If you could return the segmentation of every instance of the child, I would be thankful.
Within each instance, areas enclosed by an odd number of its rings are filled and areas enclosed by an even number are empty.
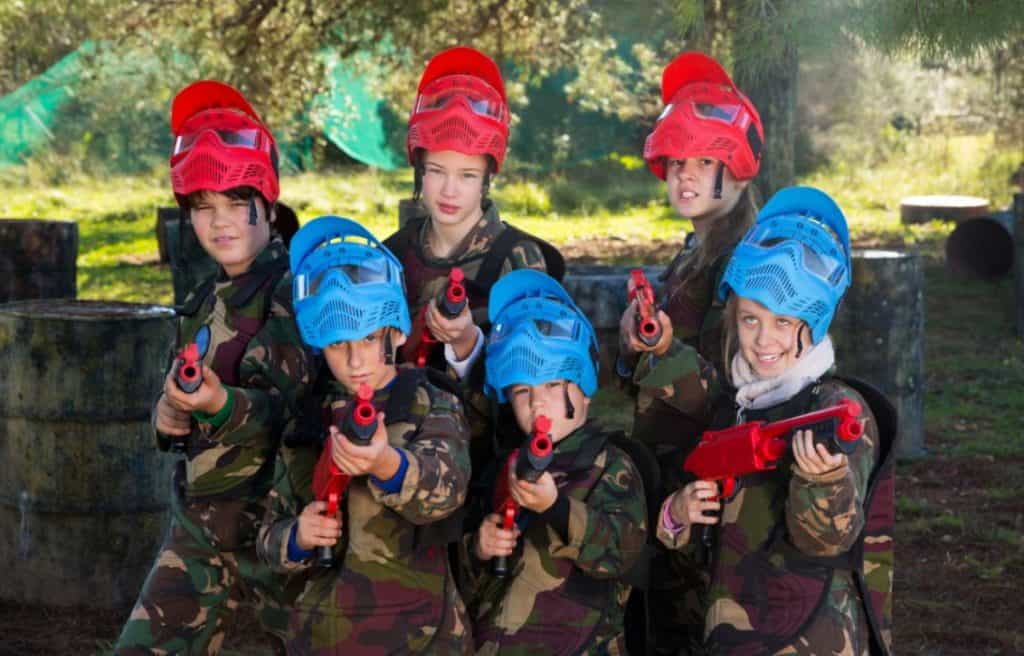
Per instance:
[[[288,624],[279,581],[257,560],[255,546],[258,522],[265,512],[264,499],[271,486],[280,436],[291,431],[296,404],[308,385],[310,361],[292,316],[291,285],[284,236],[276,234],[278,186],[277,149],[273,137],[240,92],[221,82],[199,81],[183,89],[174,99],[170,120],[175,142],[170,162],[172,186],[184,218],[188,216],[201,245],[219,265],[218,275],[190,293],[181,312],[176,347],[197,341],[202,355],[201,385],[189,394],[175,382],[175,369],[170,370],[152,416],[159,446],[186,454],[174,477],[170,526],[159,554],[114,650],[119,654],[152,653],[217,653],[223,639],[224,626],[240,602],[256,603],[264,630],[274,635],[278,647]]]
[[[539,416],[549,418],[553,457],[546,471],[535,482],[517,479],[514,468],[499,470],[499,476],[509,476],[511,495],[521,507],[520,520],[513,529],[502,528],[503,517],[496,512],[486,517],[475,532],[464,538],[462,559],[472,593],[469,597],[477,654],[518,654],[625,653],[623,617],[629,587],[622,579],[638,559],[646,538],[646,507],[641,479],[630,457],[610,442],[609,436],[587,421],[590,401],[597,388],[597,343],[590,323],[556,281],[536,271],[514,271],[503,278],[492,288],[489,311],[493,327],[486,353],[486,389],[498,402],[511,404],[520,432],[529,435]],[[509,556],[508,575],[501,579],[492,575],[492,559]]]
[[[888,540],[871,540],[868,548],[885,557],[871,577],[882,575],[881,595],[891,597],[891,533],[892,497],[870,493],[881,454],[889,451],[870,406],[849,382],[832,377],[835,356],[827,331],[838,304],[851,279],[848,231],[842,212],[825,193],[812,188],[788,188],[772,197],[734,253],[717,294],[725,303],[723,370],[735,393],[716,415],[714,428],[758,420],[770,422],[837,405],[846,398],[859,402],[863,435],[848,455],[815,443],[810,429],[794,432],[790,455],[774,470],[740,476],[738,492],[718,501],[719,484],[708,480],[691,481],[664,501],[657,534],[669,548],[688,548],[694,525],[714,526],[718,536],[711,541],[710,580],[704,646],[713,653],[826,653],[869,654],[870,637],[867,598],[862,563],[866,518],[889,514]]]
[[[464,502],[469,474],[468,431],[458,398],[430,383],[423,369],[396,369],[395,357],[410,329],[400,262],[367,231],[351,220],[330,216],[311,221],[294,236],[291,252],[297,318],[304,342],[322,352],[333,378],[327,383],[322,400],[326,416],[324,449],[330,449],[327,462],[351,478],[341,504],[341,517],[323,516],[328,504],[315,498],[311,462],[292,462],[292,472],[272,491],[272,514],[260,532],[260,554],[277,571],[304,572],[307,580],[292,612],[288,653],[300,654],[397,653],[469,653],[471,642],[465,608],[455,586],[446,554],[447,544],[458,537],[461,523],[455,512]],[[369,445],[360,446],[340,430],[361,386],[368,386],[378,417]],[[313,548],[333,548],[333,566],[313,568]]]
[[[487,299],[490,288],[499,277],[514,269],[529,268],[548,272],[560,279],[565,270],[562,257],[554,247],[503,222],[488,194],[493,177],[500,172],[506,153],[510,117],[503,81],[496,63],[484,54],[470,47],[455,47],[437,54],[429,62],[421,78],[409,123],[407,154],[414,171],[413,211],[397,232],[385,241],[405,267],[407,296],[413,321],[412,334],[403,352],[406,361],[416,362],[418,353],[426,353],[428,363],[443,370],[448,366],[457,378],[466,378],[482,349],[487,328]],[[474,473],[491,458],[489,408],[479,383],[482,373],[466,383],[473,439]],[[446,319],[433,301],[444,291],[451,268],[461,267],[466,279],[468,306],[454,319]],[[431,351],[424,343],[426,331],[444,345]]]
[[[694,229],[663,275],[664,290],[660,303],[661,338],[653,345],[646,345],[635,335],[636,304],[627,307],[620,324],[620,352],[617,362],[618,376],[635,386],[637,397],[634,415],[633,437],[651,447],[663,464],[670,462],[663,456],[681,447],[692,449],[706,421],[701,401],[705,399],[691,346],[708,362],[719,362],[721,306],[714,303],[714,288],[733,248],[754,219],[756,210],[751,181],[759,170],[764,135],[758,111],[716,61],[700,52],[683,52],[664,69],[661,90],[665,108],[644,146],[644,158],[654,174],[665,181],[669,202],[678,215],[692,220]],[[695,645],[701,638],[701,582],[699,573],[682,555],[666,555],[667,560],[656,560],[652,574],[652,633],[658,648],[673,654],[681,643]],[[663,468],[662,478],[672,490],[679,476],[675,468]],[[656,375],[651,374],[655,361],[663,361]]]

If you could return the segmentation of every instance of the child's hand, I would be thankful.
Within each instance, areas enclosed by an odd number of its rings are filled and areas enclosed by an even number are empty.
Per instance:
[[[209,415],[213,415],[223,408],[228,398],[227,390],[222,384],[219,377],[210,367],[201,365],[202,383],[195,392],[187,393],[181,390],[175,382],[173,368],[165,380],[164,394],[172,405],[185,412],[199,411]]]
[[[674,522],[684,527],[697,523],[702,524],[714,524],[718,522],[718,515],[705,515],[705,511],[717,512],[721,507],[721,503],[717,500],[711,500],[718,495],[718,484],[713,481],[698,480],[690,483],[672,495],[669,507],[669,512]]]
[[[620,348],[627,353],[653,352],[657,356],[661,356],[669,350],[673,337],[672,321],[664,311],[659,310],[656,317],[661,326],[661,336],[658,342],[653,346],[647,346],[636,336],[636,329],[635,316],[638,311],[636,298],[627,307],[620,320]]]
[[[438,341],[451,345],[458,360],[464,360],[472,351],[478,338],[478,334],[467,302],[461,313],[455,319],[446,319],[437,308],[437,300],[432,298],[425,314],[425,321],[427,326]]]
[[[180,409],[173,405],[165,394],[161,394],[156,407],[156,429],[162,433],[168,435],[185,436],[191,433],[191,415],[186,411]]]
[[[377,415],[377,427],[368,446],[360,446],[352,442],[334,424],[329,427],[329,434],[332,444],[332,458],[335,465],[345,473],[354,476],[371,474],[382,480],[387,480],[394,475],[400,465],[400,455],[389,445],[384,413],[380,411]]]
[[[801,430],[795,432],[792,442],[794,456],[797,466],[802,472],[813,475],[823,474],[839,468],[847,463],[847,458],[845,454],[831,454],[824,444],[814,444],[813,437],[813,431],[807,430]]]
[[[512,554],[520,534],[519,528],[514,526],[512,530],[506,530],[501,527],[503,522],[502,517],[497,514],[490,514],[482,522],[476,536],[474,549],[477,560],[486,561],[498,556],[508,556]]]
[[[298,518],[298,524],[296,534],[296,543],[299,548],[305,551],[309,551],[316,547],[323,546],[335,546],[341,534],[341,524],[340,517],[327,517],[322,514],[326,509],[327,503],[323,501],[314,501],[304,507]]]
[[[545,471],[536,482],[516,479],[514,472],[510,472],[511,480],[510,492],[513,499],[523,507],[538,513],[543,513],[553,505],[557,499],[558,492],[557,487],[551,474]]]

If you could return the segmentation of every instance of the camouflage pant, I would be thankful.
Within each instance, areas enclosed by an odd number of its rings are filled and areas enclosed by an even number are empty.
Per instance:
[[[703,649],[706,601],[708,581],[707,575],[690,554],[664,550],[653,560],[651,574],[652,588],[649,592],[650,637],[656,656],[697,656],[705,653]]]
[[[191,522],[175,507],[171,522],[159,553],[115,647],[115,655],[155,654],[216,654],[222,646],[226,627],[241,603],[255,606],[261,624],[276,652],[284,655],[283,640],[287,630],[289,613],[284,603],[283,580],[258,559],[254,545],[233,551],[219,550],[204,536],[207,532]]]

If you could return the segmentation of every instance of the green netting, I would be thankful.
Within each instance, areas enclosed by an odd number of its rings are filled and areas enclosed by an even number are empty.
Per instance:
[[[19,163],[27,155],[53,138],[52,127],[63,104],[73,96],[75,83],[80,79],[83,71],[80,62],[83,54],[92,51],[94,45],[87,41],[77,50],[67,55],[40,75],[12,92],[0,98],[0,165]]]
[[[382,99],[371,96],[363,77],[355,73],[333,53],[328,53],[325,60],[329,90],[314,97],[309,117],[323,132],[328,139],[351,157],[366,164],[387,170],[393,170],[405,164],[405,156],[392,146],[391,139],[396,129],[404,132],[403,120],[396,116]]]

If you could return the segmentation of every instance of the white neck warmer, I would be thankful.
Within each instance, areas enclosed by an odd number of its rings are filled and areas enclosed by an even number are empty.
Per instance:
[[[742,409],[761,409],[773,406],[788,400],[826,373],[835,363],[834,349],[830,338],[827,334],[820,343],[811,347],[796,362],[776,378],[760,378],[738,351],[734,356],[731,365],[732,380],[737,389],[736,402]]]

